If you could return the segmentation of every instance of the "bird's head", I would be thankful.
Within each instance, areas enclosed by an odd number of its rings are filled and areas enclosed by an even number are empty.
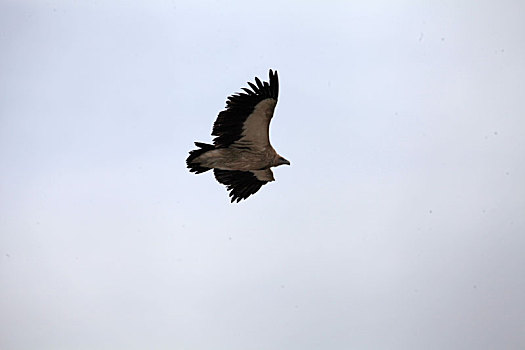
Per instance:
[[[278,155],[275,162],[275,166],[284,165],[290,165],[290,162],[282,156]]]

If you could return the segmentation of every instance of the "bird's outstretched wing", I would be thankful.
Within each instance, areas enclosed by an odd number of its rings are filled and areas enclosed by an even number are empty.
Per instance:
[[[227,147],[235,143],[237,147],[264,147],[269,145],[269,125],[278,99],[279,87],[277,71],[269,70],[269,82],[262,82],[257,78],[255,78],[255,84],[248,82],[249,88],[241,88],[245,92],[240,92],[229,96],[226,102],[226,109],[220,112],[213,126],[212,136],[216,136],[213,141],[216,147]]]
[[[265,184],[270,181],[274,181],[273,172],[269,169],[250,171],[228,170],[214,169],[214,174],[217,181],[226,186],[228,191],[230,191],[229,195],[232,203],[235,201],[239,202],[240,200],[248,198],[251,195],[255,193]]]

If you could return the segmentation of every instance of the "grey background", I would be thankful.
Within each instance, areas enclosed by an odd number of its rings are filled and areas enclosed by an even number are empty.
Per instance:
[[[435,2],[389,1],[271,1],[259,2],[221,1],[0,1],[0,349],[525,349],[525,3],[521,1],[451,1]],[[267,79],[268,68],[278,69],[282,87],[271,131],[272,145],[293,164],[275,169],[276,182],[264,186],[258,194],[235,206],[229,203],[226,191],[209,173],[197,176],[186,171],[184,161],[195,140],[209,142],[212,123],[228,97],[256,76]]]

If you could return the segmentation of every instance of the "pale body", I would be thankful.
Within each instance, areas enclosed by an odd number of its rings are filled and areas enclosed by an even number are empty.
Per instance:
[[[220,148],[209,151],[195,158],[194,162],[198,162],[201,166],[226,170],[231,170],[252,171],[259,180],[268,181],[275,181],[270,168],[277,165],[285,164],[280,161],[281,157],[270,144],[269,135],[269,126],[276,104],[275,99],[266,99],[258,103],[244,124],[241,138],[237,141],[227,148]]]

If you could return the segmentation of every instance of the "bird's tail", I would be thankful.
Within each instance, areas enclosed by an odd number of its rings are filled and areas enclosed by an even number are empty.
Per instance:
[[[189,152],[189,156],[186,160],[187,167],[191,170],[189,171],[197,174],[205,172],[211,169],[211,168],[201,166],[201,165],[193,160],[208,151],[215,149],[215,146],[208,144],[199,142],[195,142],[195,145],[199,148]]]

